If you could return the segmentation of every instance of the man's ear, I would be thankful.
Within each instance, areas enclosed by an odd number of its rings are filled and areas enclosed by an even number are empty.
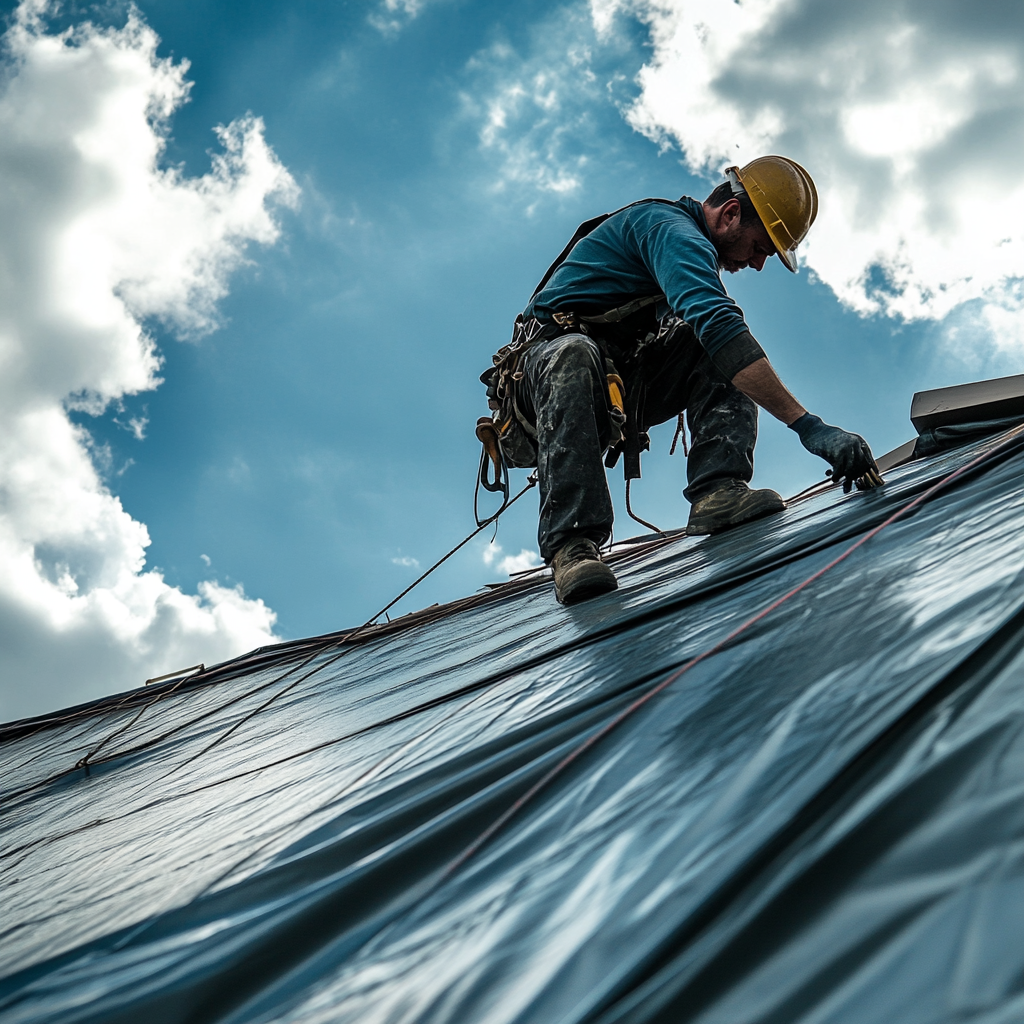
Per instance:
[[[742,215],[742,210],[739,201],[733,197],[727,201],[722,207],[720,213],[721,218],[720,223],[720,227],[727,230],[740,223]]]

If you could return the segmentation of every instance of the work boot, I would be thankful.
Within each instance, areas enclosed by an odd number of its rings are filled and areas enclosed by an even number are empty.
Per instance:
[[[612,570],[601,561],[597,546],[589,538],[580,536],[568,541],[555,555],[551,562],[557,600],[564,605],[576,603],[617,589],[618,583]]]
[[[786,508],[785,502],[778,493],[770,489],[752,490],[742,481],[731,481],[724,486],[700,499],[692,505],[686,531],[687,535],[701,535],[714,534],[755,519],[782,511]]]

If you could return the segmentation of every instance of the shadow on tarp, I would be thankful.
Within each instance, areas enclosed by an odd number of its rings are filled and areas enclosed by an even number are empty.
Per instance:
[[[711,539],[679,538],[620,560],[620,591],[566,611],[543,581],[371,642],[312,656],[299,679],[289,658],[139,706],[111,706],[9,738],[0,748],[4,774],[0,1021],[712,1022],[1009,1021],[1024,1017],[1024,701],[1021,645],[1024,634],[1024,455],[1019,446],[996,457],[881,533],[722,652],[695,667],[563,772],[454,873],[444,869],[558,761],[644,691],[810,575],[927,486],[997,443],[994,439],[893,470],[882,492],[817,494],[779,516]],[[103,760],[88,772],[74,766],[100,746]]]

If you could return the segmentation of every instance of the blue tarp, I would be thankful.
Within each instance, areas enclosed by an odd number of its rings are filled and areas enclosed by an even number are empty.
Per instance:
[[[884,489],[845,496],[836,489],[794,503],[785,514],[713,538],[678,538],[623,554],[619,592],[566,610],[555,603],[548,580],[515,584],[433,618],[353,643],[290,645],[185,684],[136,693],[2,732],[0,1019],[6,1022],[594,1022],[829,1022],[1017,1022],[1024,1016],[1024,447],[1015,443],[873,538],[840,565],[680,678],[570,765],[455,870],[445,870],[556,763],[648,689],[817,570],[933,482],[998,443],[991,440],[891,471]]]

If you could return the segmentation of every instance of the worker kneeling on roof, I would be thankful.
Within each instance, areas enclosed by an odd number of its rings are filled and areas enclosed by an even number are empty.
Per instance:
[[[806,410],[785,387],[749,330],[739,307],[725,290],[720,271],[760,270],[773,254],[795,272],[796,249],[817,216],[817,193],[810,175],[791,159],[770,155],[726,172],[727,179],[705,201],[646,199],[582,225],[517,318],[512,341],[494,357],[494,367],[483,375],[506,460],[516,467],[537,466],[540,489],[539,551],[553,569],[557,598],[566,605],[615,589],[618,583],[598,551],[610,537],[614,511],[601,458],[611,467],[622,453],[627,481],[639,476],[639,455],[649,427],[685,414],[692,434],[684,495],[691,504],[687,534],[712,534],[784,509],[785,503],[775,490],[751,490],[758,405],[795,430],[805,448],[829,462],[834,480],[864,488],[882,483],[870,449],[862,437],[828,424]]]

